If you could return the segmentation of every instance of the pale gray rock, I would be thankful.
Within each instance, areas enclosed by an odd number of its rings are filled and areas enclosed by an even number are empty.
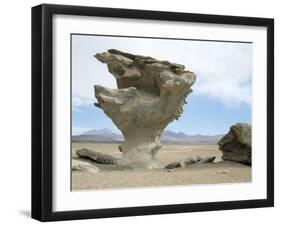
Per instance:
[[[214,161],[216,157],[214,156],[206,156],[204,157],[199,156],[195,157],[191,157],[185,158],[185,159],[170,163],[163,168],[168,169],[182,168],[186,167],[192,164],[197,164],[210,163]]]
[[[199,162],[201,158],[202,157],[198,156],[196,157],[189,157],[183,160],[179,161],[181,165],[181,167],[185,167],[191,164]]]
[[[98,167],[97,167],[92,164],[88,163],[89,162],[73,159],[72,160],[72,171],[77,172],[81,172],[98,173],[100,171]]]
[[[103,164],[116,164],[118,159],[110,155],[105,154],[92,150],[84,148],[82,149],[76,150],[76,153],[79,157],[86,158],[93,160],[95,162]]]
[[[223,154],[222,159],[224,160],[228,160],[238,162],[245,164],[250,165],[252,164],[251,155],[252,155],[251,134],[251,127],[249,124],[243,123],[238,123],[232,126],[231,125],[230,131],[218,142],[219,148],[222,152]]]
[[[179,118],[183,110],[183,106],[186,96],[192,92],[191,87],[194,83],[196,79],[196,75],[188,70],[182,65],[165,61],[158,60],[151,57],[130,54],[111,49],[106,52],[96,54],[95,57],[101,62],[107,64],[108,70],[116,79],[118,89],[111,89],[96,85],[95,88],[95,96],[98,101],[95,105],[103,110],[108,117],[112,119],[115,124],[121,131],[125,140],[119,149],[122,153],[123,157],[118,162],[119,165],[135,168],[139,167],[152,168],[157,167],[156,155],[161,147],[160,138],[165,127],[174,120]]]

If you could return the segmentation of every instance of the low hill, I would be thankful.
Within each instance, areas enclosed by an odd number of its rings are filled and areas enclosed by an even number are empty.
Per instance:
[[[167,131],[164,131],[161,138],[161,142],[163,143],[167,143],[200,144],[217,144],[218,140],[224,135],[199,135],[201,134],[193,135],[188,135],[182,132],[174,132],[169,130],[165,130]],[[124,140],[123,135],[112,132],[111,130],[106,128],[107,129],[97,130],[90,130],[86,132],[79,135],[73,136],[72,137],[72,141],[75,142],[86,142],[107,143],[119,143],[123,141]]]

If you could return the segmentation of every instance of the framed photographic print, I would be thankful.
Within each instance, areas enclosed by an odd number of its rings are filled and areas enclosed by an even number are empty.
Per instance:
[[[245,208],[267,207],[274,206],[274,19],[152,11],[43,4],[32,8],[32,217],[41,221],[46,221],[174,213]]]

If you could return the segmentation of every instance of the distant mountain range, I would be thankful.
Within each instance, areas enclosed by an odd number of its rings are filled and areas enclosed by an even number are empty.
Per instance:
[[[161,142],[166,143],[177,143],[198,144],[216,144],[218,141],[223,135],[212,135],[212,136],[196,134],[198,135],[188,135],[182,132],[174,132],[169,130],[165,130],[167,131],[164,131],[161,138]],[[99,142],[106,143],[119,143],[123,141],[124,140],[123,135],[112,132],[111,130],[106,128],[107,129],[97,130],[90,130],[80,135],[78,135],[72,136],[72,141],[77,142],[92,142],[101,143]]]

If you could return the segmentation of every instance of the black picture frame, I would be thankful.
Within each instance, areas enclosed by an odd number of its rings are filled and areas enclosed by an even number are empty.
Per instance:
[[[127,9],[72,6],[43,4],[32,8],[32,218],[43,221],[71,220],[75,219],[98,218],[130,216],[202,211],[221,210],[266,207],[274,206],[274,20],[267,18],[261,18],[230,16],[197,14],[155,11],[150,11]],[[118,18],[144,19],[151,20],[174,21],[217,24],[257,26],[267,27],[267,198],[265,199],[217,202],[186,204],[172,204],[168,205],[102,209],[84,210],[79,210],[56,212],[52,210],[52,140],[52,64],[52,18],[54,14],[75,15]]]

